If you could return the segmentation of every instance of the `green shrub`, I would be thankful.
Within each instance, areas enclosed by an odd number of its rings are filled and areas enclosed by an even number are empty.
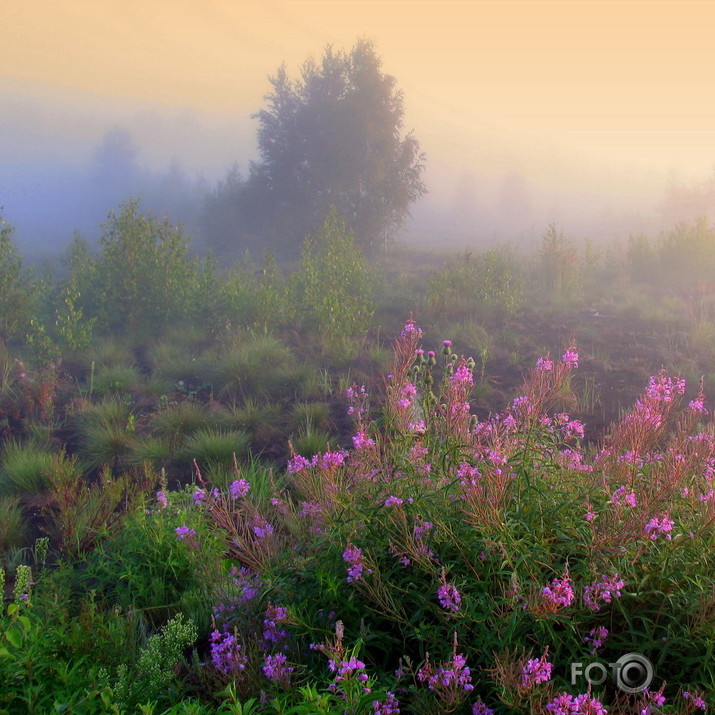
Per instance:
[[[489,250],[475,257],[469,251],[455,263],[446,265],[440,272],[429,276],[426,300],[427,307],[442,321],[467,317],[480,320],[510,317],[520,313],[524,303],[524,281],[516,257],[505,248]]]
[[[321,229],[315,236],[306,238],[303,248],[297,282],[303,306],[302,324],[314,334],[316,339],[330,355],[342,356],[346,349],[353,347],[355,339],[363,340],[366,336],[370,320],[374,312],[374,304],[372,298],[372,276],[365,257],[343,219],[338,214],[336,210],[332,210],[327,216]]]
[[[4,552],[12,548],[17,548],[26,544],[28,533],[27,525],[18,499],[14,497],[2,497],[0,500],[0,553]]]
[[[46,491],[50,483],[50,478],[53,461],[53,453],[47,449],[17,442],[6,442],[0,460],[0,494],[13,495],[36,495]]]
[[[281,340],[269,335],[249,335],[237,341],[236,345],[223,353],[218,369],[218,381],[220,393],[223,397],[238,398],[258,398],[265,399],[286,394],[281,392],[290,377],[294,372],[292,367],[296,360],[291,350]]]
[[[228,431],[211,429],[197,431],[187,438],[182,451],[182,458],[186,461],[196,460],[200,466],[216,466],[220,464],[231,465],[235,457],[242,459],[247,453],[250,439],[247,433],[239,430]]]

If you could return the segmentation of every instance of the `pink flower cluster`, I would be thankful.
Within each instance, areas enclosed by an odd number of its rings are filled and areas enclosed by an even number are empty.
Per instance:
[[[659,535],[664,535],[667,540],[671,540],[671,533],[674,523],[666,513],[660,518],[654,517],[646,524],[645,529],[649,539],[656,540]]]
[[[375,444],[374,440],[367,435],[365,431],[359,430],[352,438],[354,450],[358,450],[363,449],[374,445]]]
[[[346,681],[354,678],[359,682],[365,684],[368,680],[368,676],[365,672],[365,664],[353,656],[348,660],[343,660],[338,664],[333,660],[329,660],[328,667],[332,672],[336,672],[335,683]],[[371,688],[363,687],[363,692],[369,693]]]
[[[473,374],[465,362],[461,362],[454,372],[449,378],[450,382],[453,386],[462,385],[470,386],[474,384],[473,378]]]
[[[263,639],[268,643],[277,643],[286,638],[288,634],[279,624],[284,623],[288,618],[288,610],[284,607],[269,605],[266,610],[263,622]]]
[[[624,588],[624,581],[620,578],[618,573],[615,573],[611,576],[602,575],[600,581],[595,581],[590,585],[585,587],[583,598],[585,604],[591,611],[598,611],[603,603],[611,603],[613,597],[621,597],[621,589]]]
[[[333,452],[326,452],[321,455],[314,455],[310,460],[300,455],[296,455],[288,461],[287,470],[289,474],[293,474],[298,473],[309,467],[320,467],[326,469],[342,466],[345,462],[348,456],[348,452],[344,450],[340,450]]]
[[[234,481],[229,485],[229,491],[230,497],[234,500],[246,496],[251,487],[250,482],[242,478]]]
[[[346,579],[348,583],[356,582],[362,579],[364,573],[372,573],[372,570],[366,568],[364,562],[362,553],[360,549],[352,545],[348,545],[342,556],[343,560],[350,566],[347,571],[348,575]]]
[[[563,693],[555,698],[546,705],[546,710],[555,715],[607,715],[608,711],[599,700],[590,696],[588,693],[573,696],[567,693]]]
[[[547,659],[546,651],[539,659],[529,659],[522,669],[521,674],[521,687],[525,689],[531,689],[536,685],[550,680],[553,666]]]
[[[266,678],[274,682],[287,686],[290,684],[290,679],[293,672],[294,668],[287,665],[287,658],[285,654],[279,653],[274,655],[269,654],[265,656],[264,664],[262,670]]]
[[[460,480],[462,487],[468,490],[471,487],[477,486],[479,480],[483,476],[477,468],[466,463],[462,463],[458,465],[457,476]]]
[[[445,582],[437,588],[437,598],[442,608],[455,612],[459,611],[462,598],[455,586]]]
[[[400,712],[399,703],[392,692],[387,691],[386,695],[386,699],[382,701],[376,700],[372,702],[373,715],[399,715]]]
[[[417,395],[417,390],[414,384],[408,382],[402,389],[401,393],[403,397],[397,401],[397,406],[401,408],[405,408],[409,407],[414,399]]]
[[[241,653],[241,646],[237,641],[235,636],[225,632],[221,632],[214,630],[210,636],[210,648],[212,663],[216,669],[225,674],[235,674],[245,670],[248,661],[246,656]]]
[[[611,500],[615,506],[621,506],[626,505],[633,508],[637,506],[637,499],[635,493],[631,490],[627,490],[626,486],[621,486],[613,493]]]
[[[692,694],[686,691],[687,692],[683,692],[683,698],[691,700],[693,706],[698,709],[702,710],[706,710],[708,706],[706,701],[700,696]]]
[[[471,691],[474,687],[471,683],[471,676],[469,667],[466,666],[466,657],[460,654],[454,654],[452,660],[443,664],[435,673],[428,659],[425,664],[418,672],[417,677],[420,682],[426,682],[430,690],[445,689],[455,686],[466,691]]]
[[[414,336],[421,337],[423,333],[421,329],[416,327],[413,320],[411,319],[404,324],[403,329],[401,333],[401,337],[410,337]]]
[[[538,358],[536,365],[536,370],[543,372],[549,372],[553,370],[554,364],[547,356]]]
[[[180,526],[175,529],[176,537],[177,540],[184,540],[188,538],[195,536],[197,532],[193,529],[186,526]]]
[[[570,577],[567,569],[562,578],[554,578],[549,586],[546,586],[542,591],[542,596],[545,603],[550,609],[556,609],[570,606],[575,597]]]
[[[593,656],[603,645],[608,636],[609,632],[607,628],[603,626],[599,626],[594,628],[589,632],[588,636],[584,637],[584,642],[590,643],[592,647],[590,652]]]
[[[657,401],[667,402],[671,402],[675,396],[684,394],[686,385],[685,380],[666,377],[665,370],[661,370],[657,376],[651,376],[649,380],[649,385],[645,392],[648,397]]]
[[[572,368],[578,368],[579,362],[579,355],[577,350],[574,346],[565,351],[562,357],[562,361],[567,367]]]
[[[239,600],[245,602],[252,600],[258,596],[260,591],[261,583],[258,575],[243,567],[239,569],[233,566],[228,576],[239,589],[241,593]]]

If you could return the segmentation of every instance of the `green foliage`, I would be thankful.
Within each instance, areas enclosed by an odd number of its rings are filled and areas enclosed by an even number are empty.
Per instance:
[[[441,320],[467,317],[478,320],[510,317],[519,313],[523,306],[524,297],[523,278],[515,256],[505,249],[491,249],[475,257],[469,251],[458,261],[443,268],[439,273],[431,275],[429,279],[426,300],[427,305]]]
[[[267,107],[258,112],[258,145],[262,160],[252,165],[248,179],[242,182],[235,167],[207,203],[204,222],[213,246],[223,247],[230,236],[253,248],[258,236],[279,249],[281,255],[295,256],[304,236],[316,233],[332,205],[345,217],[359,244],[369,252],[383,247],[406,216],[410,205],[426,191],[421,178],[424,158],[412,133],[401,137],[404,112],[402,94],[397,90],[395,78],[383,73],[380,60],[371,41],[360,40],[348,54],[327,47],[320,62],[306,61],[297,80],[290,80],[283,66],[271,80],[272,90],[267,98]]]
[[[56,328],[66,348],[74,352],[79,352],[87,350],[91,344],[96,321],[96,317],[88,320],[84,320],[84,311],[79,302],[81,295],[77,285],[79,280],[73,276],[63,288],[61,296],[61,304],[56,310]]]
[[[173,323],[190,318],[201,303],[201,288],[205,280],[200,265],[187,254],[188,242],[179,230],[168,223],[140,213],[137,201],[131,201],[123,206],[118,214],[110,213],[108,221],[104,224],[101,242],[102,250],[96,261],[95,290],[96,312],[91,313],[105,329],[150,332],[155,335]],[[86,304],[82,306],[88,315],[92,307]],[[87,296],[87,290],[81,289],[82,294]]]
[[[49,479],[52,502],[45,508],[46,516],[45,529],[55,542],[59,551],[72,559],[77,559],[94,549],[118,528],[124,513],[135,498],[142,481],[138,479],[133,485],[126,474],[115,478],[106,466],[95,482],[89,482],[82,473],[76,457],[69,457],[63,452],[54,456]]]
[[[581,298],[582,280],[582,267],[579,262],[576,248],[554,224],[550,224],[542,238],[542,246],[539,258],[541,263],[541,276],[544,288],[557,304],[572,303]]]
[[[24,336],[25,327],[28,323],[32,314],[35,289],[29,273],[23,266],[21,257],[12,240],[13,228],[0,215],[0,340],[15,340]]]
[[[142,378],[138,371],[134,366],[127,364],[120,364],[118,365],[105,367],[101,366],[95,372],[93,383],[93,393],[99,396],[106,394],[124,395],[137,389],[141,384]]]
[[[262,267],[258,265],[247,255],[239,264],[231,269],[221,281],[217,300],[219,305],[218,311],[224,323],[234,326],[257,327],[273,330],[290,326],[296,317],[296,308],[291,283],[280,270],[273,255],[265,253]]]
[[[213,581],[218,570],[222,549],[208,531],[197,523],[201,515],[186,510],[192,498],[184,494],[175,507],[159,511],[136,508],[91,557],[82,578],[107,599],[124,609],[136,611],[145,621],[153,625],[162,624],[181,611],[190,613],[205,628],[209,612],[208,599],[214,588]],[[200,550],[178,539],[175,529],[180,526],[198,527]]]
[[[183,652],[194,643],[198,635],[196,626],[179,613],[164,626],[160,632],[151,636],[145,648],[141,651],[136,667],[131,672],[126,665],[120,666],[116,685],[113,690],[120,706],[129,706],[149,702],[155,699],[168,703],[177,698],[181,691],[176,676],[175,667],[182,659]]]
[[[303,324],[315,330],[328,353],[334,355],[342,354],[355,338],[365,338],[374,309],[371,293],[372,276],[363,253],[356,243],[353,235],[335,209],[332,209],[319,232],[315,236],[306,238],[304,243],[298,279],[304,309]]]
[[[18,498],[14,497],[0,497],[0,554],[12,548],[25,545],[28,533],[27,524]],[[0,594],[3,590],[0,586]]]
[[[249,437],[247,433],[239,430],[228,430],[202,429],[195,432],[186,440],[182,452],[183,460],[190,461],[195,459],[200,466],[216,468],[221,465],[230,466],[235,458],[241,459],[246,456],[249,444]]]
[[[18,599],[4,609],[0,603],[0,682],[4,685],[0,690],[0,711],[11,713],[79,712],[93,714],[116,712],[110,709],[111,695],[101,681],[98,663],[111,651],[110,640],[117,644],[117,635],[126,652],[126,632],[121,626],[127,621],[117,613],[101,614],[94,610],[90,621],[82,616],[76,621],[67,608],[68,593],[57,579],[47,584],[42,578],[29,599]],[[21,581],[28,576],[17,573],[16,580]]]
[[[3,453],[0,459],[0,494],[13,495],[19,495],[23,494],[36,495],[46,491],[50,484],[53,462],[53,454],[50,450],[37,446],[15,442],[7,442],[4,446]]]
[[[219,393],[222,397],[235,399],[244,398],[285,398],[298,387],[302,376],[294,353],[283,341],[269,334],[250,333],[239,335],[234,344],[221,351],[216,369]]]

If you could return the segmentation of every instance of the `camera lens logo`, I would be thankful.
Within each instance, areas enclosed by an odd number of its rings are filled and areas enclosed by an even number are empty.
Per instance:
[[[598,661],[594,661],[587,664],[581,663],[571,663],[571,683],[575,685],[579,677],[584,677],[590,685],[600,686],[607,680],[609,668],[615,685],[622,692],[633,694],[642,692],[650,686],[654,675],[652,663],[645,657],[637,653],[629,653],[622,656],[615,662],[605,664]]]
[[[637,693],[641,692],[649,687],[653,678],[653,667],[649,660],[640,654],[634,653],[630,653],[620,657],[615,663],[614,672],[616,686],[623,692],[628,693]]]

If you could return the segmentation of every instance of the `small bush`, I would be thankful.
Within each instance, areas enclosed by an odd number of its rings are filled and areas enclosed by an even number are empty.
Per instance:
[[[31,444],[24,444],[16,442],[7,442],[4,446],[2,457],[0,461],[0,494],[13,495],[36,495],[46,491],[49,486],[53,460],[53,453],[47,449],[36,447]]]

